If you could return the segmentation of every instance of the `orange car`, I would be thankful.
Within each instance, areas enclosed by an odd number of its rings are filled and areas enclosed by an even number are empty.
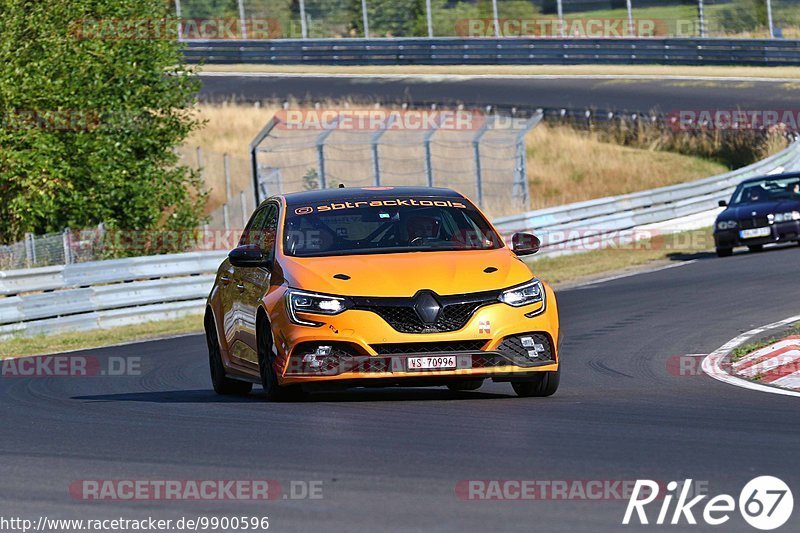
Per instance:
[[[534,276],[518,256],[536,253],[540,241],[531,234],[515,233],[510,250],[482,213],[467,199],[453,190],[437,188],[376,187],[328,189],[275,196],[263,202],[252,215],[238,245],[220,267],[206,307],[205,324],[213,386],[219,394],[248,394],[254,383],[261,383],[269,400],[288,398],[314,389],[383,386],[447,386],[454,390],[476,390],[486,378],[510,383],[519,396],[549,396],[557,390],[560,374],[559,321],[554,290]]]

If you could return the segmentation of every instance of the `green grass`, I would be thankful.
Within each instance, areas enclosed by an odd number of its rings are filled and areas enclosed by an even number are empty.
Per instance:
[[[540,259],[531,258],[526,262],[536,276],[552,284],[571,282],[600,275],[643,266],[653,262],[686,260],[697,254],[709,252],[713,249],[713,240],[711,228],[678,233],[649,240],[644,240],[635,245],[617,248],[610,248],[559,257],[547,257]]]
[[[731,362],[735,363],[751,353],[768,346],[779,341],[787,336],[800,334],[800,321],[792,326],[792,329],[779,335],[741,345],[733,350],[730,355]]]
[[[29,337],[17,336],[0,342],[0,359],[35,355],[39,355],[93,348],[116,344],[157,338],[165,336],[196,332],[202,332],[202,313],[178,319],[144,323],[107,329],[102,329],[51,335],[41,335]]]

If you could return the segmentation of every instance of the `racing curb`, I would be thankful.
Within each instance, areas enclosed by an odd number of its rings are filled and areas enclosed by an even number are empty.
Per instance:
[[[732,351],[749,340],[766,332],[785,327],[800,321],[800,314],[792,317],[747,331],[734,338],[704,358],[702,365],[702,370],[711,377],[721,382],[751,390],[789,396],[800,397],[800,392],[764,385],[738,377],[729,373],[730,364],[729,357]]]

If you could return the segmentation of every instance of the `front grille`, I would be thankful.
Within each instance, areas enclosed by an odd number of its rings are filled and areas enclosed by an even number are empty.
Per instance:
[[[415,298],[356,297],[352,299],[354,303],[354,309],[369,311],[378,315],[394,329],[402,333],[435,333],[456,331],[464,327],[475,312],[481,307],[498,302],[499,291],[489,291],[475,294],[444,296],[436,296],[442,307],[434,323],[426,323],[420,318],[414,308]]]
[[[767,217],[755,217],[751,218],[747,218],[739,221],[740,227],[742,229],[751,229],[765,227],[770,226],[769,221]]]
[[[371,346],[379,355],[396,355],[426,353],[443,353],[472,352],[481,351],[486,343],[486,340],[465,340],[461,341],[424,342],[406,343],[378,344]]]

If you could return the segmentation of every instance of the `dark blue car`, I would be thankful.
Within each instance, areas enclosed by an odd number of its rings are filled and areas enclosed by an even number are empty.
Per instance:
[[[783,242],[795,242],[800,240],[800,173],[792,173],[752,178],[742,182],[735,190],[729,203],[721,200],[718,205],[728,208],[717,216],[714,231],[714,236],[717,255],[721,257],[730,256],[736,246],[747,246],[750,251],[760,251],[765,244]]]

